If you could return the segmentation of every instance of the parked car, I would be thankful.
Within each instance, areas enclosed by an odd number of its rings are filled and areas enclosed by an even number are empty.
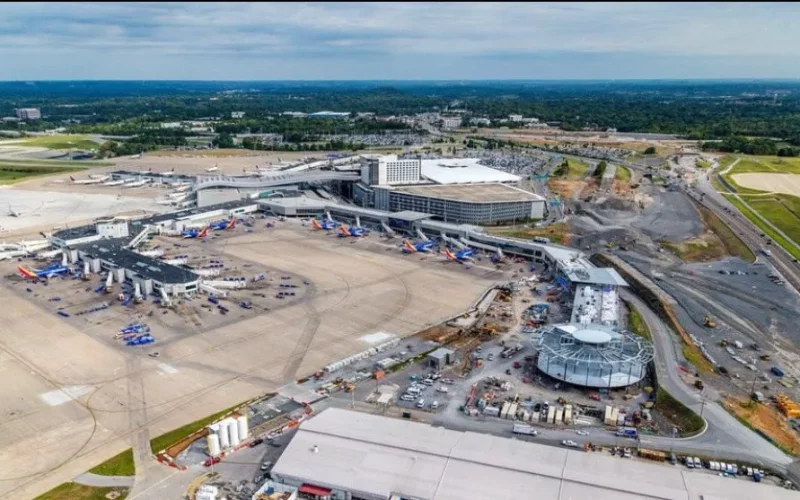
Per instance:
[[[261,471],[266,471],[270,469],[272,465],[272,461],[267,461],[263,462],[260,468]]]
[[[209,467],[220,462],[221,461],[221,457],[213,457],[206,460],[203,465],[206,467]]]
[[[439,406],[439,402],[437,401],[433,401],[431,404],[431,409],[437,409]]]
[[[560,443],[564,446],[573,448],[577,448],[580,446],[575,441],[569,440],[564,440]]]
[[[264,441],[264,439],[262,438],[258,438],[254,440],[249,444],[249,447],[253,448],[263,443]]]

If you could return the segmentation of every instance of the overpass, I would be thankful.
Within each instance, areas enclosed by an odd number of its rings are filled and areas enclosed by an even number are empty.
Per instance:
[[[359,172],[311,171],[309,172],[285,172],[274,174],[269,174],[255,177],[215,175],[209,176],[199,176],[192,189],[193,192],[205,189],[220,188],[258,189],[307,183],[318,183],[336,181],[357,181],[360,177]]]

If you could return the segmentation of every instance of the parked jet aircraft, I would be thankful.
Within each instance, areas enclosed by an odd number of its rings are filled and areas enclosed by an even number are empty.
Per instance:
[[[450,249],[445,249],[445,255],[447,258],[449,260],[457,262],[463,262],[472,260],[472,256],[474,255],[474,249],[469,248],[458,251],[455,255]]]
[[[336,223],[329,221],[320,221],[316,219],[312,219],[311,223],[314,228],[318,230],[330,230],[336,228]]]
[[[197,238],[205,238],[208,234],[208,227],[206,227],[201,230],[195,229],[190,229],[182,233],[182,237],[185,239],[190,238],[190,239]]]
[[[110,178],[109,176],[104,176],[96,178],[92,178],[83,180],[76,180],[74,177],[70,176],[70,180],[72,184],[80,185],[99,184],[104,182]]]
[[[23,278],[30,279],[50,278],[54,276],[58,276],[69,272],[69,268],[60,264],[54,264],[42,269],[29,269],[21,265],[17,267],[19,272]]]
[[[123,185],[126,181],[121,179],[119,180],[115,180],[109,181],[102,183],[102,186],[110,187]]]
[[[231,219],[214,222],[209,226],[213,230],[225,230],[234,229],[236,226],[236,219],[232,217]]]
[[[433,241],[426,241],[415,243],[413,243],[409,240],[405,240],[403,243],[403,251],[406,253],[431,252],[435,244]]]
[[[208,168],[207,167],[206,172],[217,172],[219,169],[217,165],[216,165],[213,167]]]

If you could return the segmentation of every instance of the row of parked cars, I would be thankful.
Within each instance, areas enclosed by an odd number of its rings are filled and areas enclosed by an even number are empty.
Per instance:
[[[413,382],[400,397],[400,400],[409,402],[416,401],[416,407],[421,409],[426,407],[426,402],[423,395],[429,387],[431,387],[438,381],[440,384],[436,391],[445,394],[449,393],[449,388],[446,386],[454,383],[453,379],[447,378],[442,378],[437,374],[432,374],[417,382],[416,377],[412,377]],[[439,406],[439,402],[435,400],[430,403],[430,408],[436,410]]]

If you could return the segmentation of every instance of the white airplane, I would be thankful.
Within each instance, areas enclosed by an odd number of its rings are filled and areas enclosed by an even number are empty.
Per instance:
[[[166,199],[159,199],[161,200],[156,200],[156,203],[160,205],[172,205],[174,202],[174,200]]]
[[[178,185],[173,185],[174,189],[173,192],[176,193],[182,193],[191,189],[191,184],[182,184]]]
[[[80,185],[99,184],[110,178],[109,176],[105,176],[102,178],[95,178],[83,180],[77,180],[73,178],[75,177],[69,176],[70,180],[72,184]]]
[[[215,172],[219,171],[218,164],[213,167],[208,168],[207,167],[206,172]]]
[[[91,179],[98,179],[105,180],[109,178],[109,176],[104,174],[90,174],[89,177]]]
[[[129,158],[134,159],[141,159],[143,157],[143,153],[138,153],[140,154],[133,155]]]
[[[176,175],[175,168],[173,167],[174,168],[170,171],[161,173],[162,176],[171,176]]]
[[[171,193],[167,195],[168,198],[174,200],[178,200],[186,198],[189,194],[190,193],[183,192],[180,192],[176,193]]]
[[[108,181],[103,183],[102,186],[110,187],[123,185],[126,181],[124,180],[117,180],[113,181]]]
[[[149,183],[149,180],[145,179],[135,181],[129,184],[123,184],[122,187],[125,188],[136,188],[141,187]]]

